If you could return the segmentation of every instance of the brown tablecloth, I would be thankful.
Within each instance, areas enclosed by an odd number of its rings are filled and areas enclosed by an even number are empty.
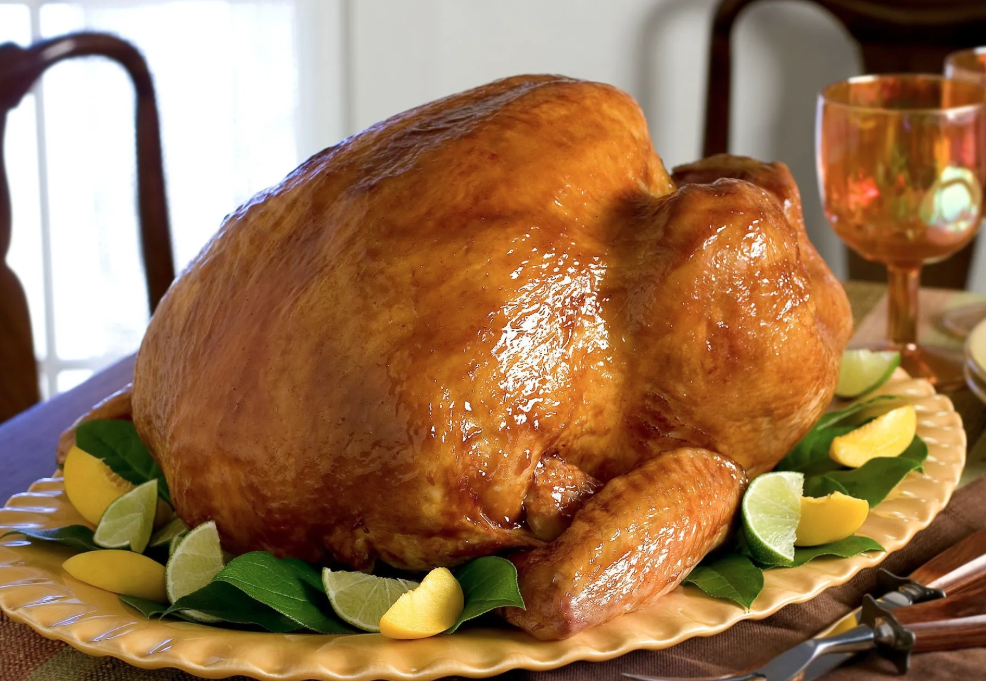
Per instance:
[[[666,651],[639,651],[605,663],[576,663],[554,671],[537,673],[516,671],[499,678],[537,677],[537,681],[597,679],[619,679],[621,673],[681,676],[720,674],[754,666],[826,627],[859,605],[862,595],[875,587],[875,576],[871,570],[862,572],[845,586],[829,590],[806,604],[788,606],[772,617],[758,622],[745,621],[714,637],[692,639]],[[175,681],[195,678],[176,670],[145,671],[111,658],[92,658],[60,643],[48,640],[0,615],[0,681]],[[53,462],[56,432],[69,423],[81,404],[90,403],[109,392],[130,368],[127,362],[53,402],[39,407],[20,420],[0,426],[0,479],[18,481],[30,470],[11,465],[11,449],[24,448],[23,455]],[[904,549],[888,557],[883,566],[899,574],[906,574],[945,548],[986,525],[986,477],[978,477],[958,491],[947,508]],[[962,680],[986,678],[986,647],[960,651],[915,655],[908,678]],[[979,472],[986,456],[986,407],[965,390],[949,394],[964,421],[969,438],[969,470]],[[861,337],[876,340],[882,331],[882,286],[851,284],[847,286]],[[932,320],[945,308],[972,300],[971,295],[946,292],[923,292],[922,334],[937,342],[949,342],[932,328]],[[834,681],[873,681],[894,673],[889,664],[869,657],[860,664],[843,668],[826,677]],[[51,430],[42,437],[34,437],[33,432],[40,424]],[[16,489],[26,489],[29,480]]]

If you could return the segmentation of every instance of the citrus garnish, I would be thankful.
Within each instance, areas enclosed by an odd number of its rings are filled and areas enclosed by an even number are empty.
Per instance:
[[[152,534],[149,544],[150,547],[157,547],[169,545],[173,539],[180,536],[189,530],[182,520],[176,516],[171,519],[168,523]]]
[[[380,633],[390,638],[403,639],[417,639],[436,635],[453,626],[462,612],[464,605],[464,598],[461,586],[449,570],[445,568],[437,568],[430,571],[418,587],[401,595],[379,621]]]
[[[155,479],[136,487],[113,501],[103,513],[93,537],[95,544],[107,549],[120,549],[127,548],[141,554],[150,542],[155,515],[157,509],[158,485]]]
[[[841,540],[854,534],[864,524],[869,512],[869,505],[866,500],[854,498],[837,491],[827,496],[818,498],[803,497],[801,501],[801,518],[797,527],[795,545],[805,547],[821,545]]]
[[[843,354],[838,384],[835,393],[840,398],[852,399],[860,397],[883,385],[891,376],[900,363],[900,353],[893,351],[871,351],[863,349],[846,350]]]
[[[379,632],[381,618],[403,594],[418,587],[419,583],[406,580],[379,577],[358,572],[335,571],[325,568],[323,572],[323,583],[333,609],[345,622],[364,631]]]
[[[183,597],[196,591],[209,584],[212,580],[224,567],[223,557],[218,532],[214,521],[209,521],[195,528],[178,541],[168,560],[166,568],[166,586],[168,600],[173,604]],[[190,609],[182,613],[205,622],[222,621],[216,618]]]
[[[146,556],[130,551],[118,550],[102,550],[81,553],[71,557],[63,563],[63,568],[74,578],[86,583],[115,593],[135,596],[160,603],[166,602],[165,578],[165,567]]]
[[[159,497],[157,501],[156,511],[154,521],[154,527],[155,531],[158,531],[173,520],[176,516],[171,506],[165,501]]]
[[[774,472],[761,475],[751,482],[742,500],[742,519],[746,541],[751,554],[760,562],[773,565],[783,565],[793,563],[796,532],[801,516],[801,500],[804,481],[804,474],[795,472]]]
[[[78,512],[90,523],[94,525],[98,524],[103,514],[111,503],[134,487],[132,484],[115,474],[102,460],[89,454],[77,446],[73,446],[69,451],[64,462],[63,473],[65,490],[69,500]]]
[[[917,425],[915,408],[911,405],[906,405],[887,412],[864,425],[844,435],[835,438],[832,442],[829,453],[831,459],[840,464],[852,468],[858,468],[873,458],[898,456],[906,450],[914,438]]]

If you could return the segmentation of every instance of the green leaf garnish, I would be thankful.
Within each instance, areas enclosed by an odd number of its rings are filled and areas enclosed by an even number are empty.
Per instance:
[[[794,566],[799,566],[820,557],[830,557],[849,558],[868,551],[886,551],[879,543],[869,538],[854,535],[844,539],[827,544],[811,547],[799,547],[795,548]]]
[[[774,470],[802,472],[808,477],[840,469],[840,465],[830,458],[829,453],[832,441],[837,437],[852,432],[881,408],[876,405],[892,406],[884,403],[900,400],[893,396],[880,396],[870,400],[853,403],[842,409],[826,413],[822,416],[814,427],[778,464]]]
[[[354,629],[343,623],[337,618],[323,589],[318,572],[311,566],[299,560],[280,560],[268,552],[257,551],[242,555],[232,560],[213,580],[230,584],[248,596],[278,612],[302,626],[316,632],[326,634],[355,633]]]
[[[764,563],[754,560],[755,564],[765,569],[771,569],[783,567],[797,567],[820,557],[833,557],[848,558],[870,550],[884,551],[883,546],[871,539],[854,535],[838,541],[822,545],[810,547],[796,547],[793,562],[782,565]]]
[[[888,395],[884,395],[867,400],[853,403],[842,409],[824,413],[814,427],[816,429],[828,428],[842,423],[848,421],[853,417],[858,417],[860,413],[881,403],[901,401],[900,397]],[[876,413],[870,414],[868,413],[862,416],[871,418],[877,415]],[[850,423],[850,425],[860,425],[857,423]],[[886,404],[885,406],[889,408],[891,404]]]
[[[93,530],[80,524],[52,529],[14,529],[0,535],[0,539],[12,534],[20,534],[32,539],[50,543],[54,543],[86,551],[97,550],[101,548],[94,543],[93,536]]]
[[[172,506],[168,485],[162,472],[139,437],[132,422],[121,420],[94,420],[80,424],[76,429],[76,442],[79,448],[106,463],[113,472],[134,485],[138,485],[156,479],[158,483],[158,496]]]
[[[826,484],[836,483],[850,496],[866,500],[872,508],[881,502],[906,475],[917,468],[917,463],[907,459],[882,457],[869,461],[858,469],[834,471],[821,476],[829,479]]]
[[[806,479],[803,491],[804,496],[815,498],[825,497],[835,492],[839,492],[848,496],[851,496],[846,488],[840,483],[826,475],[816,475]]]
[[[139,611],[148,619],[164,617],[168,609],[168,605],[159,603],[139,597],[130,595],[120,595],[119,598],[125,604]]]
[[[320,594],[324,594],[324,586],[321,577],[321,570],[318,570],[308,563],[299,559],[289,558],[281,559],[281,563],[292,569],[297,577],[311,589]]]
[[[464,608],[457,621],[446,633],[453,633],[465,622],[500,607],[513,607],[526,608],[524,601],[519,589],[517,570],[513,563],[506,559],[494,556],[476,558],[455,571],[454,575],[462,588],[464,596]]]
[[[918,435],[899,457],[884,457],[871,460],[858,469],[845,469],[830,458],[829,451],[834,438],[849,433],[901,399],[894,396],[881,396],[870,400],[853,403],[843,409],[827,413],[778,465],[775,470],[800,472],[806,475],[802,494],[811,497],[823,497],[837,491],[867,501],[871,508],[879,503],[913,470],[921,470],[928,453],[927,445]],[[818,557],[831,556],[846,558],[868,551],[885,549],[869,538],[853,536],[824,546],[796,548],[793,563],[784,565],[765,564],[752,559],[741,530],[731,550],[727,553],[719,552],[714,559],[699,565],[683,582],[697,586],[711,596],[733,601],[748,609],[759,592],[754,571],[759,571],[762,586],[762,570],[800,566]]]
[[[833,439],[855,430],[855,426],[834,426],[825,428],[816,428],[809,432],[776,467],[776,471],[794,471],[804,473],[806,477],[820,474],[840,468],[839,464],[830,458],[829,453]]]
[[[815,476],[806,481],[806,490],[810,490],[810,496],[825,496],[819,492],[830,488],[839,490],[853,497],[866,500],[871,508],[883,501],[898,484],[912,471],[920,469],[928,454],[928,447],[919,436],[915,436],[908,448],[898,457],[880,457],[873,459],[856,469],[830,471],[819,476]],[[815,482],[815,477],[824,478]]]
[[[167,613],[168,605],[130,595],[120,595],[119,598],[121,602],[139,611],[148,619],[159,618],[166,616],[175,617],[191,623],[200,623],[195,620],[184,616],[181,612]]]
[[[748,610],[763,588],[764,583],[763,570],[755,565],[746,555],[732,554],[698,566],[686,577],[683,583],[695,586],[714,598],[730,600]]]
[[[218,581],[213,581],[204,587],[181,598],[161,614],[168,615],[180,614],[184,610],[192,610],[216,617],[228,623],[259,626],[267,631],[277,633],[287,633],[301,630],[306,628],[294,620],[283,615],[272,608],[246,595],[233,585]]]
[[[915,436],[908,448],[897,457],[913,460],[919,464],[915,470],[922,473],[924,472],[924,463],[928,456],[929,452],[927,444],[921,437]]]

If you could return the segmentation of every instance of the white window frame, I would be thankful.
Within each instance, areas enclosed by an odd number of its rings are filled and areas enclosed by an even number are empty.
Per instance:
[[[350,35],[353,0],[293,0],[295,5],[296,57],[299,68],[299,104],[296,119],[297,148],[303,159],[353,133],[353,92],[350,66],[352,53]],[[44,356],[38,360],[38,371],[43,377],[42,394],[50,398],[58,393],[58,377],[61,371],[78,369],[95,371],[119,358],[109,355],[77,359],[63,359],[58,356],[55,332],[53,261],[50,216],[44,94],[40,78],[30,91],[34,95],[41,233],[44,326],[46,330]],[[40,32],[42,5],[64,3],[95,7],[129,7],[158,4],[169,0],[0,0],[0,4],[27,6],[30,18],[32,43],[44,39]],[[253,0],[223,0],[233,3]]]

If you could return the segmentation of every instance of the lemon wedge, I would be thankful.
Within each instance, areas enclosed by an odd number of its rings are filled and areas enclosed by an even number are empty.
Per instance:
[[[130,595],[161,603],[167,603],[167,595],[165,587],[165,566],[143,555],[126,550],[102,550],[81,553],[71,557],[62,564],[67,573],[79,581],[119,594]]]
[[[464,598],[461,586],[449,570],[445,568],[437,568],[429,572],[418,587],[401,595],[398,599],[386,612],[380,620],[380,633],[389,638],[402,639],[416,639],[437,635],[454,625],[462,612],[464,605]]]
[[[866,500],[854,498],[838,491],[827,496],[818,498],[801,497],[801,516],[796,532],[795,546],[805,547],[821,545],[841,540],[854,534],[863,524],[869,514],[869,505]]]
[[[904,452],[911,443],[916,433],[916,411],[912,405],[905,405],[879,416],[872,421],[844,435],[835,438],[832,442],[829,454],[831,459],[840,464],[852,468],[857,468],[874,458],[883,457],[895,457]]]
[[[134,488],[132,484],[117,475],[102,461],[74,445],[67,454],[63,469],[65,491],[69,500],[79,513],[91,524],[97,525],[102,515],[111,503]]]

